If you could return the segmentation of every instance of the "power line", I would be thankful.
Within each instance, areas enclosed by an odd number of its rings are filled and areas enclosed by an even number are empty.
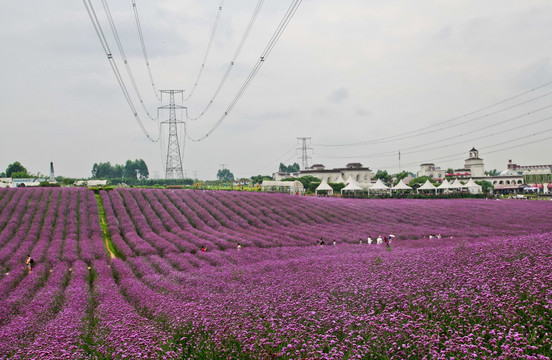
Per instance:
[[[101,0],[111,29],[122,58],[125,65],[126,70],[135,92],[144,111],[147,115],[152,121],[157,121],[157,119],[154,119],[150,114],[145,105],[137,85],[131,69],[127,59],[117,30],[109,7],[106,0]]]
[[[268,43],[261,55],[240,89],[226,109],[222,116],[219,119],[206,134],[199,138],[194,138],[188,137],[191,141],[198,142],[205,139],[216,130],[229,114],[246,90],[258,72],[268,56],[269,56],[278,40],[294,15],[302,1],[303,0],[293,0],[292,3]]]
[[[481,128],[472,130],[461,134],[456,134],[446,138],[432,141],[433,144],[437,143],[444,142],[470,134],[477,133],[483,130],[500,125],[529,116],[552,107],[552,104],[539,109],[510,118]],[[552,115],[529,123],[527,123],[493,133],[479,136],[474,138],[467,139],[454,143],[447,143],[446,147],[448,147],[478,140],[512,131],[517,130],[552,119]],[[420,145],[399,149],[405,154],[410,154],[428,151],[438,149],[443,149],[445,146],[428,147],[426,143],[422,145]],[[328,155],[324,156],[332,159],[332,157],[339,158],[378,157],[394,156],[396,154],[396,150],[383,152],[368,155],[360,156],[348,156],[344,157]],[[405,152],[403,150],[418,149],[423,148],[422,150],[410,151]],[[318,156],[324,157],[322,154],[318,154]]]
[[[211,31],[206,50],[205,51],[203,59],[195,81],[191,91],[188,96],[185,100],[189,100],[192,96],[200,80],[211,49],[212,44],[218,25],[221,13],[223,8],[224,0],[221,0],[218,9],[213,26]]]
[[[273,166],[275,163],[279,162],[283,158],[287,156],[290,152],[294,151],[294,154],[286,160],[282,162],[287,162],[292,159],[296,156],[296,146],[293,146],[293,147],[289,149],[284,153],[277,158],[266,165],[266,166],[259,168],[255,171],[250,171],[246,173],[260,173],[266,169]],[[239,173],[242,174],[246,172],[244,172]]]
[[[83,2],[91,21],[102,47],[105,53],[119,85],[128,104],[135,118],[146,137],[153,142],[159,141],[160,133],[157,139],[151,137],[145,128],[138,114],[118,68],[116,63],[113,58],[110,48],[100,24],[93,6],[90,0],[83,0]]]
[[[431,125],[421,128],[386,137],[379,138],[352,143],[338,144],[314,144],[315,146],[330,147],[343,147],[364,145],[396,141],[423,135],[429,134],[461,125],[488,117],[540,99],[547,96],[552,95],[552,92],[550,92],[510,106],[490,113],[455,124],[448,126],[443,126],[443,124],[447,124],[467,117],[502,104],[550,85],[552,85],[552,80],[541,85],[513,96],[507,98],[500,101],[459,116]],[[427,131],[426,130],[438,127],[441,127],[439,129]],[[422,131],[426,131],[421,134],[414,134]]]
[[[157,91],[150,66],[148,57],[145,44],[144,38],[140,22],[136,4],[135,0],[131,0],[133,8],[134,15],[135,17],[135,21],[141,44],[143,55],[148,72],[150,81],[155,95],[159,102],[161,98]]]
[[[504,151],[538,143],[552,139],[552,136],[541,139],[533,140],[516,145],[509,145],[505,147],[497,149],[492,151],[486,152],[486,154],[498,153]],[[432,162],[439,160],[447,160],[451,161],[460,160],[464,159],[465,153],[457,153],[450,155],[443,156],[431,159]],[[535,137],[535,136],[550,132],[552,132],[552,128],[541,131],[513,139],[508,141],[509,143]],[[505,144],[502,140],[501,142],[491,145],[480,147],[479,150],[484,150],[494,148]],[[418,161],[405,164],[402,164],[409,166],[418,165],[421,163]],[[388,168],[394,168],[394,166],[388,166]]]
[[[188,117],[188,120],[194,121],[199,119],[206,113],[213,103],[217,97],[220,91],[227,79],[230,73],[233,68],[240,53],[250,33],[254,23],[257,17],[264,2],[264,0],[259,0],[255,8],[240,42],[227,68],[225,73],[222,78],[213,95],[210,100],[198,116],[192,117]]]

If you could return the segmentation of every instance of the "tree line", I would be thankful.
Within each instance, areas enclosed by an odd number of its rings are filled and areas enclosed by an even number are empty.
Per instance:
[[[149,175],[148,167],[143,159],[138,159],[133,161],[128,159],[124,165],[117,164],[111,165],[110,161],[103,163],[94,163],[92,170],[92,179],[135,179],[137,180],[148,179]]]

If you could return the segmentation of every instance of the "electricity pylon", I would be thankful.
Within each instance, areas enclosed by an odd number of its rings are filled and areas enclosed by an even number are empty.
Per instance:
[[[302,168],[303,170],[308,168],[308,159],[310,158],[308,155],[308,150],[312,150],[312,147],[306,145],[308,140],[308,145],[310,145],[310,142],[311,138],[309,137],[298,137],[297,140],[302,142],[301,143],[301,151],[302,157],[301,155],[302,164]]]
[[[169,104],[158,108],[162,110],[169,110],[169,119],[160,123],[163,124],[168,124],[169,131],[165,173],[165,179],[184,179],[183,170],[181,149],[179,142],[178,125],[183,124],[184,126],[184,133],[182,137],[182,144],[184,149],[186,126],[185,122],[176,118],[176,109],[186,109],[186,107],[175,104],[174,95],[176,94],[183,93],[183,90],[161,90],[161,96],[164,94],[169,94],[170,100]]]

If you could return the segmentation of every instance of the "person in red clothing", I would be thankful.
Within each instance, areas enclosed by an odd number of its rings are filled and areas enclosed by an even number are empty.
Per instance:
[[[204,245],[201,249],[202,252],[206,252],[206,248]]]

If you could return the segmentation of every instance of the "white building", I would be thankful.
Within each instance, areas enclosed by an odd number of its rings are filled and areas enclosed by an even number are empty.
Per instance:
[[[424,163],[420,165],[420,170],[417,174],[418,177],[427,176],[436,180],[441,180],[447,177],[471,178],[472,177],[476,178],[485,176],[484,164],[483,159],[479,158],[479,154],[477,149],[473,148],[469,152],[469,157],[465,161],[464,168],[458,169],[454,169],[454,173],[448,173],[440,167],[436,167],[434,163]]]
[[[299,174],[301,176],[308,176],[308,175],[316,177],[323,181],[330,183],[334,183],[341,180],[338,179],[348,179],[350,176],[361,188],[367,188],[371,185],[371,180],[374,175],[372,171],[367,167],[363,167],[361,163],[348,163],[345,168],[325,169],[324,165],[320,164],[316,164],[312,166],[309,169],[301,170]]]
[[[472,148],[469,153],[469,158],[465,160],[465,168],[468,169],[472,177],[481,177],[485,176],[484,166],[483,159],[479,158],[479,153],[477,152],[479,151],[474,148]]]
[[[107,186],[108,180],[78,180],[80,181],[76,181],[74,185],[77,186],[86,186],[90,187]]]
[[[446,175],[446,171],[440,168],[441,167],[436,167],[434,163],[424,163],[420,165],[420,170],[417,174],[417,177],[427,176],[433,179],[444,179]]]
[[[0,188],[13,187],[13,183],[12,178],[0,178]]]

